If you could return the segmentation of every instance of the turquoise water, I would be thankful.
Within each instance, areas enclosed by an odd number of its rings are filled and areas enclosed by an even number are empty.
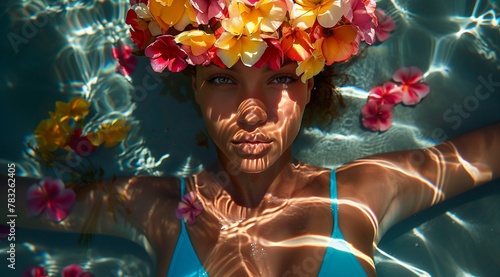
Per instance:
[[[35,177],[47,174],[69,178],[64,172],[44,169],[25,156],[27,142],[33,141],[32,134],[41,120],[54,110],[55,101],[66,101],[79,95],[92,100],[93,104],[87,122],[92,123],[126,117],[127,122],[133,127],[127,140],[113,149],[99,149],[95,154],[96,163],[103,167],[105,177],[136,174],[186,176],[198,171],[206,164],[214,161],[215,153],[213,145],[198,144],[197,134],[203,131],[202,121],[188,99],[189,79],[180,74],[152,75],[147,59],[139,59],[136,71],[129,79],[115,72],[116,63],[110,51],[119,41],[127,41],[128,28],[123,21],[129,1],[10,1],[3,2],[0,21],[3,25],[1,42],[2,56],[0,68],[0,114],[3,118],[0,148],[0,163],[4,169],[7,163],[16,162],[19,174]],[[357,158],[376,153],[428,146],[500,120],[500,86],[486,86],[483,81],[500,82],[500,40],[497,1],[425,0],[405,1],[385,0],[378,4],[395,19],[398,27],[386,42],[369,48],[364,59],[360,60],[350,71],[358,78],[355,86],[342,89],[351,108],[329,127],[304,129],[296,141],[295,155],[304,162],[329,167],[334,167]],[[384,237],[376,254],[377,269],[380,276],[497,276],[500,271],[500,195],[497,181],[402,222]],[[103,276],[149,276],[154,270],[151,260],[142,246],[124,239],[98,236],[86,251],[78,247],[78,235],[20,229],[16,237],[25,241],[23,248],[18,250],[18,268],[44,264],[56,277],[61,267],[71,263],[81,263]],[[416,107],[396,106],[393,112],[393,127],[385,133],[373,133],[361,128],[359,117],[369,89],[389,80],[395,70],[404,66],[417,66],[424,69],[426,81],[431,85],[431,93]],[[2,257],[0,275],[10,274]],[[478,89],[487,97],[479,99],[475,93]],[[3,256],[5,247],[1,242],[0,249]],[[457,105],[461,105],[463,113],[456,110]]]

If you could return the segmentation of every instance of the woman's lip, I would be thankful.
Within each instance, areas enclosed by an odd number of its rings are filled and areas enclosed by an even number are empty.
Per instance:
[[[233,146],[237,149],[238,153],[239,153],[243,155],[259,155],[263,154],[269,150],[272,144],[272,141],[233,141]]]

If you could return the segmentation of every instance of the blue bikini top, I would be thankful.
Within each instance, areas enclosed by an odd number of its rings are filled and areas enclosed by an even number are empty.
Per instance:
[[[367,276],[356,257],[351,251],[338,226],[337,190],[335,170],[332,170],[330,176],[330,184],[331,206],[334,219],[334,226],[328,248],[326,250],[318,277],[326,277],[330,276],[343,277],[356,277]],[[170,265],[167,277],[181,277],[202,276],[209,277],[197,256],[187,233],[184,221],[181,220],[182,228]],[[181,178],[181,196],[185,194],[185,181]]]

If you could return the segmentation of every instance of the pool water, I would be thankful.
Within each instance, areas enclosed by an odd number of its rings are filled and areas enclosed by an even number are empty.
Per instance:
[[[41,119],[48,118],[48,112],[54,110],[56,101],[66,101],[79,96],[92,100],[91,115],[85,118],[90,130],[99,122],[125,117],[132,129],[125,142],[111,149],[100,149],[93,154],[94,162],[103,168],[104,177],[135,174],[189,176],[215,160],[215,150],[204,134],[203,123],[189,98],[190,80],[181,74],[152,74],[147,59],[138,59],[136,70],[129,78],[116,73],[116,62],[110,51],[120,42],[128,43],[128,28],[124,22],[128,1],[8,0],[3,2],[0,21],[3,25],[1,45],[2,55],[0,70],[0,115],[3,119],[0,146],[0,163],[5,170],[7,163],[16,163],[19,175],[35,177],[50,175],[68,179],[68,173],[42,167],[25,155],[31,151],[25,145],[34,141],[33,133]],[[497,1],[433,0],[396,1],[382,0],[377,5],[394,18],[398,27],[385,42],[368,48],[365,56],[349,70],[356,78],[356,83],[341,89],[349,107],[340,119],[325,128],[304,128],[295,142],[295,156],[306,163],[334,168],[346,162],[372,154],[397,150],[426,147],[500,120],[500,43],[499,10]],[[405,220],[388,232],[379,245],[375,258],[379,276],[500,276],[500,202],[499,181],[495,181]],[[154,272],[153,262],[139,240],[134,241],[97,234],[87,249],[78,246],[79,235],[17,228],[16,239],[25,243],[17,249],[17,273],[8,269],[4,257],[0,263],[0,276],[20,276],[21,270],[32,265],[42,265],[50,270],[51,276],[58,276],[62,267],[76,262],[100,276],[152,276]],[[430,84],[431,92],[422,102],[413,107],[398,105],[393,109],[393,126],[386,133],[369,132],[360,125],[360,113],[369,89],[390,80],[394,70],[408,66],[419,66],[425,73],[425,80]],[[4,240],[0,244],[2,256],[6,253],[7,245]]]

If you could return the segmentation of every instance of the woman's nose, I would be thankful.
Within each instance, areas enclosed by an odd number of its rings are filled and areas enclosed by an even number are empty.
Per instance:
[[[244,100],[239,106],[238,111],[238,121],[243,124],[249,126],[255,126],[259,125],[267,120],[267,114],[265,110],[265,106],[263,102],[257,99],[252,98]]]

